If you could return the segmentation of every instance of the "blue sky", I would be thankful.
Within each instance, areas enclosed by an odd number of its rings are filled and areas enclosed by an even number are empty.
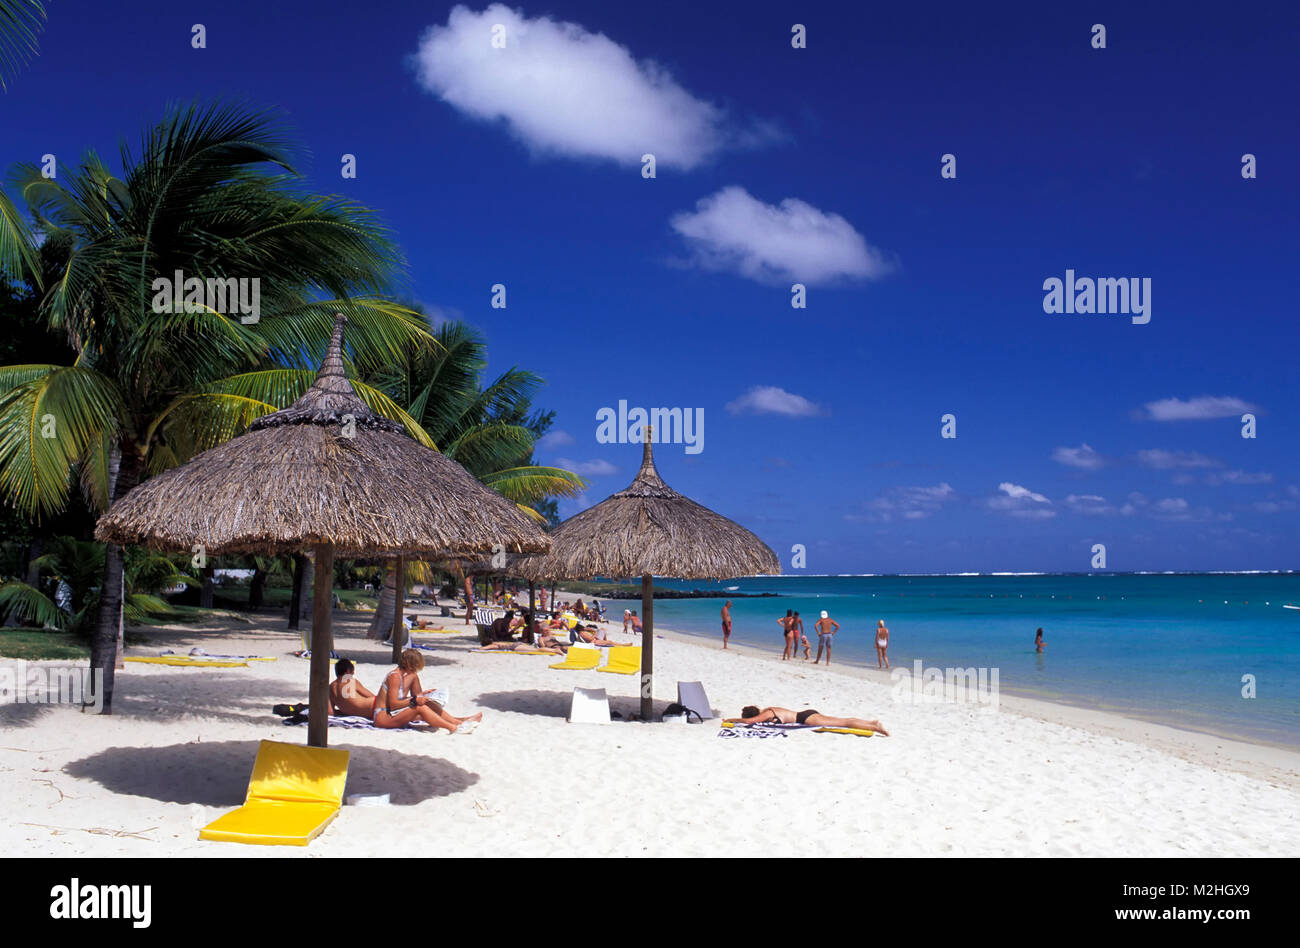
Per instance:
[[[496,371],[518,363],[548,379],[540,404],[558,411],[556,432],[538,455],[591,472],[587,497],[561,506],[566,516],[626,485],[640,460],[636,446],[597,443],[596,411],[627,404],[704,410],[703,451],[658,445],[659,468],[671,485],[753,529],[790,565],[793,545],[805,546],[809,573],[1089,569],[1093,543],[1105,543],[1109,569],[1294,569],[1300,492],[1294,280],[1300,200],[1295,112],[1300,15],[1290,5],[1106,4],[891,5],[834,4],[554,3],[501,7],[323,0],[101,3],[53,0],[39,55],[0,96],[4,164],[52,153],[69,162],[91,147],[110,158],[171,100],[224,96],[282,109],[298,137],[310,187],[351,196],[379,210],[410,260],[410,296],[487,332]],[[1044,280],[1077,277],[1151,279],[1151,317],[1045,314]],[[1257,415],[1257,438],[1241,438],[1243,412]],[[957,416],[957,438],[940,438],[942,414]],[[790,307],[794,282],[807,285],[807,308]],[[340,177],[342,154],[357,156],[357,178]],[[207,27],[206,49],[190,47],[194,23]],[[656,154],[656,178],[642,177],[641,154]],[[941,155],[956,156],[956,178],[941,178]],[[807,48],[791,48],[794,23],[807,27]],[[506,309],[490,307],[495,283],[506,285]],[[505,25],[505,49],[491,49],[491,28]],[[1245,153],[1256,155],[1257,178],[1242,178]],[[1091,46],[1096,23],[1106,26],[1106,48]]]

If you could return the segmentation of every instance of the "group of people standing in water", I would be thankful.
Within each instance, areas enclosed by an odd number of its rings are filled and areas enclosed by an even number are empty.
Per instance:
[[[786,615],[776,620],[782,629],[784,645],[782,660],[796,659],[799,647],[803,648],[805,661],[811,658],[811,644],[804,631],[803,621],[798,611],[788,609]],[[814,628],[818,636],[817,654],[813,664],[820,664],[823,652],[826,656],[826,663],[829,667],[834,635],[840,630],[840,624],[830,618],[828,611],[822,610]],[[887,656],[889,641],[889,630],[881,618],[876,629],[875,646],[879,667],[886,669],[890,667]],[[728,648],[732,628],[731,609],[734,603],[728,599],[721,610],[724,649]]]

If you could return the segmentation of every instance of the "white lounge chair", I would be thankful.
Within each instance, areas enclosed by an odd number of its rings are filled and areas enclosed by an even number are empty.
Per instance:
[[[708,720],[714,717],[709,701],[701,682],[677,682],[677,703],[699,715],[702,720]]]
[[[569,723],[592,724],[607,724],[611,723],[608,699],[605,689],[574,688],[569,719]]]

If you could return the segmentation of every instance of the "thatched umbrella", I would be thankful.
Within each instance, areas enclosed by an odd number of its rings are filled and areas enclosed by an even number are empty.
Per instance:
[[[309,745],[326,747],[333,566],[335,553],[365,555],[417,555],[433,558],[474,555],[497,547],[516,552],[544,552],[550,547],[544,533],[504,497],[484,486],[454,461],[408,437],[400,423],[381,417],[362,402],[347,379],[342,358],[344,316],[338,314],[328,350],[313,385],[289,407],[255,420],[245,433],[143,483],[117,502],[100,520],[95,536],[102,541],[189,552],[200,545],[207,555],[238,552],[276,553],[315,550],[315,573],[309,703]]]
[[[653,430],[646,428],[642,466],[630,486],[560,524],[550,534],[552,545],[549,555],[522,558],[519,569],[527,578],[582,580],[597,577],[619,578],[640,576],[642,585],[642,660],[641,717],[648,721],[652,714],[653,620],[653,576],[687,579],[714,579],[781,573],[777,555],[750,531],[667,487],[654,466],[652,451]]]

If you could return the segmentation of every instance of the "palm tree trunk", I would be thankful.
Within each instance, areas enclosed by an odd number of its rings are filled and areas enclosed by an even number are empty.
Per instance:
[[[207,609],[213,608],[214,600],[214,576],[215,568],[209,565],[202,568],[200,572],[202,583],[200,588],[199,607]]]
[[[111,714],[124,584],[124,551],[122,546],[110,543],[106,547],[100,588],[101,592],[97,621],[91,640],[90,670],[93,684],[97,685],[103,696],[101,714]],[[141,470],[141,459],[135,451],[128,448],[125,452],[115,450],[109,467],[110,504],[137,484]]]
[[[269,572],[257,565],[250,583],[249,606],[252,611],[260,610],[263,604],[265,588]]]
[[[368,639],[385,640],[393,630],[393,626],[396,607],[396,574],[394,569],[386,566],[376,607],[376,611],[366,634]]]
[[[296,553],[293,557],[293,575],[291,596],[289,605],[288,628],[292,630],[298,630],[300,626],[300,620],[304,579],[307,563],[307,557]]]

